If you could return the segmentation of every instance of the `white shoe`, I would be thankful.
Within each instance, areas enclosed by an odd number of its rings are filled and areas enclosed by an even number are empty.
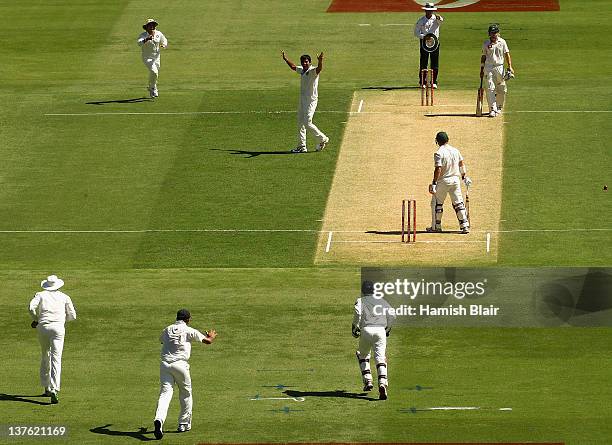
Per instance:
[[[491,110],[488,115],[488,117],[493,118],[495,118],[496,117],[498,113],[494,110]]]
[[[501,115],[502,113],[502,108],[498,108],[496,112],[497,115]]]
[[[319,143],[316,149],[316,151],[322,151],[325,147],[328,142],[329,142],[329,138],[327,138],[325,139]]]
[[[433,233],[438,233],[442,232],[442,231],[441,227],[427,227],[426,230],[426,232]]]
[[[433,83],[433,89],[437,89],[438,87],[436,83]]]
[[[302,146],[299,146],[294,149],[290,151],[293,153],[305,153],[307,152],[307,148]]]
[[[191,430],[191,424],[179,424],[177,430],[178,433],[186,432]]]
[[[464,234],[469,234],[470,232],[470,228],[468,227],[463,227],[465,228],[461,228],[461,233]]]

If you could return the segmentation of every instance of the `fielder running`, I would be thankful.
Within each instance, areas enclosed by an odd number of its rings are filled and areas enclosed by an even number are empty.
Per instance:
[[[201,342],[207,344],[211,344],[217,335],[215,330],[208,331],[204,334],[188,326],[191,321],[191,313],[186,309],[180,309],[177,314],[175,323],[165,328],[160,336],[160,340],[162,344],[160,370],[160,393],[154,421],[154,434],[157,439],[163,438],[163,427],[173,392],[173,385],[176,384],[179,390],[180,411],[177,432],[185,432],[191,430],[192,406],[192,388],[188,361],[191,353],[191,342]]]
[[[465,234],[469,233],[469,222],[467,217],[460,184],[460,176],[468,188],[472,183],[471,179],[466,176],[466,167],[462,156],[459,150],[448,144],[449,138],[445,132],[439,132],[436,136],[435,142],[439,147],[434,156],[434,170],[432,183],[429,186],[429,193],[432,194],[431,206],[432,212],[432,226],[427,228],[427,232],[442,232],[441,222],[443,211],[443,205],[447,194],[449,194],[460,226],[461,233]]]
[[[142,51],[142,59],[149,72],[149,79],[148,90],[151,98],[158,97],[158,91],[157,84],[160,65],[160,48],[166,48],[168,44],[167,39],[161,31],[156,30],[158,23],[153,19],[147,19],[142,28],[146,30],[138,36],[137,42]]]
[[[386,400],[388,396],[388,376],[386,352],[386,339],[390,334],[391,326],[395,318],[389,310],[391,306],[383,299],[374,297],[374,284],[370,281],[363,281],[361,290],[362,296],[356,300],[352,325],[352,336],[359,339],[359,348],[356,352],[364,385],[363,390],[368,391],[373,390],[373,381],[370,364],[371,353],[373,349],[377,373],[380,400]]]
[[[318,101],[318,87],[319,75],[323,68],[323,53],[321,52],[318,57],[318,64],[315,68],[311,63],[311,57],[303,54],[300,58],[300,66],[297,66],[287,58],[284,51],[282,51],[282,58],[292,70],[297,72],[300,76],[301,80],[300,97],[298,109],[298,125],[299,131],[297,147],[291,151],[297,153],[303,153],[307,152],[306,139],[306,129],[312,131],[319,141],[316,151],[322,151],[330,139],[316,127],[312,121],[315,113]]]
[[[40,382],[44,389],[44,396],[51,396],[51,403],[55,404],[59,403],[59,395],[61,379],[61,364],[65,333],[65,322],[76,320],[76,311],[69,296],[59,291],[65,282],[55,275],[51,275],[41,282],[41,286],[44,290],[35,294],[29,305],[29,311],[33,320],[31,324],[31,328],[36,328],[38,332],[38,337],[41,347]]]
[[[496,24],[488,27],[489,39],[484,42],[482,49],[480,75],[481,78],[485,77],[487,88],[487,100],[489,107],[489,117],[495,117],[502,113],[503,108],[507,91],[506,81],[514,77],[514,71],[510,54],[506,41],[499,36],[499,28]],[[508,66],[506,73],[504,73],[504,61],[506,61]]]

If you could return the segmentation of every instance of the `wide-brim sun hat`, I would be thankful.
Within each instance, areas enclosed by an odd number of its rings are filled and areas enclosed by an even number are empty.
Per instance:
[[[146,29],[147,26],[152,23],[156,25],[154,26],[158,26],[158,22],[154,19],[150,18],[148,19],[146,19],[146,21],[144,25],[143,24],[143,29],[147,30]]]
[[[432,3],[426,3],[425,6],[422,7],[423,10],[428,11],[436,11],[438,8]]]
[[[55,275],[51,275],[41,282],[41,287],[45,290],[52,291],[60,289],[64,285],[64,281],[59,278]]]

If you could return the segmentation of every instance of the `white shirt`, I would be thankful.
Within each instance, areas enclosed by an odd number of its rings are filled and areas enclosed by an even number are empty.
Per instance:
[[[36,293],[29,306],[29,311],[33,320],[41,324],[57,322],[64,323],[68,321],[76,320],[76,312],[72,302],[69,296],[63,293],[58,290],[54,291],[44,291]]]
[[[489,67],[504,65],[504,55],[510,52],[509,51],[506,41],[502,38],[498,36],[496,43],[492,44],[489,38],[483,44],[482,51],[482,55],[486,55],[485,65]]]
[[[453,177],[460,177],[460,173],[459,162],[463,160],[463,158],[459,150],[446,143],[445,145],[440,146],[436,153],[434,153],[434,163],[435,167],[441,167],[441,171],[439,179],[445,179]]]
[[[190,327],[182,320],[177,320],[175,323],[165,328],[160,335],[160,342],[162,343],[161,354],[161,360],[168,363],[176,362],[180,360],[189,361],[191,350],[191,342],[202,342],[206,336],[197,330]]]
[[[161,31],[155,30],[153,35],[153,39],[145,42],[145,39],[150,35],[146,31],[140,34],[137,41],[138,45],[141,46],[143,60],[152,59],[160,59],[160,47],[165,48],[169,43]]]
[[[427,34],[432,33],[439,38],[439,30],[440,24],[443,20],[443,17],[438,17],[434,14],[432,14],[431,18],[428,19],[427,16],[423,16],[416,22],[414,30],[414,34],[417,38],[422,39]]]
[[[300,64],[296,68],[296,72],[300,74],[301,82],[301,88],[300,99],[302,103],[308,103],[313,102],[318,100],[318,84],[319,76],[316,72],[316,67],[311,65],[306,72]]]
[[[371,295],[367,295],[357,299],[354,308],[354,312],[353,325],[357,326],[361,329],[368,326],[385,327],[390,327],[396,315],[391,315],[388,310],[391,307],[387,301],[383,299],[378,299]],[[383,312],[386,307],[387,311]]]

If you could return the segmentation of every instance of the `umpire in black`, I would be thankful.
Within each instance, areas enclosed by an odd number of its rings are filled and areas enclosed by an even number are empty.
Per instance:
[[[433,71],[433,88],[437,88],[437,83],[439,64],[439,29],[443,19],[440,15],[432,13],[438,9],[433,3],[426,3],[422,9],[425,10],[425,15],[418,20],[415,25],[414,32],[415,36],[420,39],[420,58],[419,81],[419,85],[422,86],[423,80],[421,76],[421,70],[428,68],[429,57],[431,60],[431,68]],[[425,49],[424,38],[432,33],[435,37],[435,44],[432,49]]]

